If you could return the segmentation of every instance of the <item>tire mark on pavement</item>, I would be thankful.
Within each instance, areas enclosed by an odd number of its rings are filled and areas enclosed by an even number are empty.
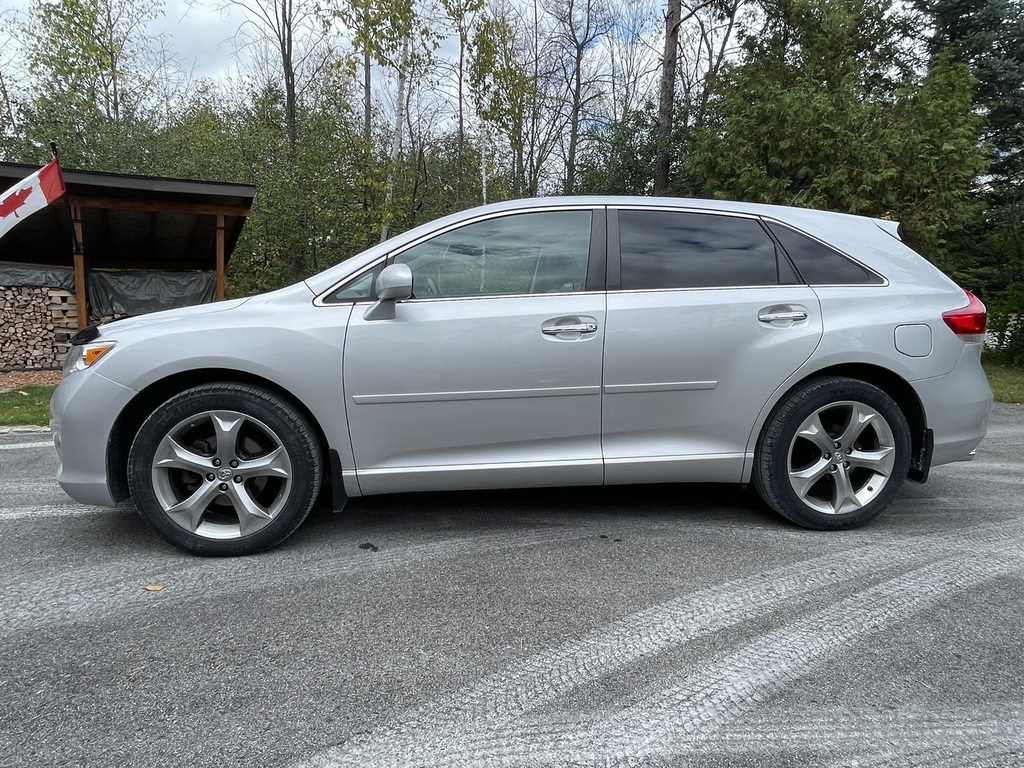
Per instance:
[[[0,506],[0,522],[4,521],[39,520],[57,517],[69,517],[121,515],[122,511],[116,508],[109,508],[88,506],[70,500],[66,502],[56,503],[30,504],[16,507]]]
[[[835,763],[836,768],[1011,768],[1024,764],[1024,743],[1019,731],[1021,724],[1017,723],[1018,735],[989,742],[950,744],[923,749],[913,748],[896,752],[892,751],[849,762]]]
[[[699,749],[726,723],[756,709],[793,682],[814,671],[852,644],[905,620],[956,592],[966,591],[1003,575],[1019,573],[1024,567],[1019,544],[980,556],[960,556],[934,562],[867,588],[856,595],[798,619],[690,672],[678,675],[674,683],[641,697],[643,703],[608,714],[586,730],[546,737],[539,742],[511,727],[492,741],[447,739],[440,750],[434,748],[426,762],[453,760],[458,764],[509,764],[557,765],[571,755],[573,759],[609,765],[636,765],[638,759],[658,761]],[[414,763],[424,764],[425,753],[407,753]]]
[[[83,586],[81,569],[24,583],[6,586],[0,596],[0,639],[53,624],[93,621],[132,610],[150,609],[209,596],[213,593],[243,589],[250,584],[258,584],[261,591],[299,579],[333,579],[346,576],[360,576],[385,570],[399,569],[427,562],[483,556],[488,553],[588,537],[591,533],[564,529],[545,529],[520,532],[469,536],[398,547],[383,547],[373,554],[363,551],[325,556],[321,549],[290,562],[287,572],[282,573],[279,562],[273,558],[220,559],[181,559],[171,554],[159,556],[148,562],[135,557],[118,559],[99,568],[92,566],[86,570],[90,582]],[[153,582],[167,585],[162,592],[145,592],[140,586]]]
[[[1017,705],[938,711],[902,710],[886,712],[840,708],[806,711],[787,711],[775,717],[747,718],[721,725],[706,739],[688,738],[661,745],[655,753],[632,758],[628,765],[680,765],[680,758],[696,759],[694,765],[709,765],[722,756],[738,758],[816,752],[826,752],[817,765],[829,764],[828,755],[842,755],[830,761],[835,768],[952,768],[1020,765],[1024,756],[1024,707]],[[580,733],[598,729],[609,715],[606,711],[572,716],[560,715],[521,720],[512,731],[517,738],[536,744],[558,741],[568,732]],[[538,764],[517,755],[497,756],[482,749],[472,757],[460,756],[458,765],[502,765],[521,766]],[[491,746],[509,738],[509,725],[491,724],[476,735],[477,744]],[[567,752],[554,762],[563,765],[608,765],[608,759],[583,752]],[[417,765],[451,764],[421,762]],[[446,760],[435,755],[430,760]]]
[[[512,730],[509,722],[592,681],[605,677],[639,660],[753,618],[768,615],[784,603],[854,580],[882,575],[888,570],[918,566],[980,546],[1005,546],[1019,552],[1020,524],[1002,523],[924,540],[913,536],[897,544],[870,545],[783,566],[702,590],[626,617],[579,640],[527,658],[508,671],[494,674],[454,695],[409,711],[399,722],[369,734],[363,734],[296,765],[311,766],[426,764],[473,760],[482,743],[466,749],[457,746],[460,742],[477,741],[474,737],[494,723],[502,727],[502,737],[491,757],[500,757]]]
[[[47,441],[38,441],[23,443],[8,443],[0,444],[0,450],[10,450],[33,449],[49,448],[54,450],[54,444],[52,440]]]

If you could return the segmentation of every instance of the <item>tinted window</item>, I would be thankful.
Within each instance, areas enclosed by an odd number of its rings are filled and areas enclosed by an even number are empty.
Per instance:
[[[411,248],[395,257],[395,263],[407,263],[413,271],[415,297],[420,298],[582,291],[585,287],[592,218],[591,211],[562,211],[518,214],[477,222],[446,233]]]
[[[665,211],[619,211],[621,270],[622,289],[652,289],[772,285],[778,283],[775,246],[757,220],[725,216]]]
[[[801,277],[806,284],[817,285],[883,283],[880,278],[828,247],[789,228],[773,223],[767,224],[799,271]]]

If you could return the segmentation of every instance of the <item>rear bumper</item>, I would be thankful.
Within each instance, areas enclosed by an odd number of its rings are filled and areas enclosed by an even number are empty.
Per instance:
[[[928,426],[933,432],[934,442],[929,465],[936,466],[957,461],[971,460],[974,451],[985,435],[993,401],[991,389],[980,363],[980,344],[966,344],[957,365],[946,375],[911,382],[923,405]]]

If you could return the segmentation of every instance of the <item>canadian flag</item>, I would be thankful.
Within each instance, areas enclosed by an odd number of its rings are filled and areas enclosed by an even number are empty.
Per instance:
[[[0,238],[24,218],[40,210],[59,198],[65,193],[65,185],[58,159],[55,159],[27,178],[0,194]]]

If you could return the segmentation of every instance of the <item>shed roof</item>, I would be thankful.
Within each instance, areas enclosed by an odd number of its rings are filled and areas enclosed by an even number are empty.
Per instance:
[[[253,185],[71,170],[64,169],[68,203],[81,209],[83,249],[90,268],[185,270],[216,270],[216,217],[223,213],[225,229],[225,261],[229,258],[249,213],[256,190]],[[0,241],[0,261],[58,265],[73,264],[73,232],[67,204],[59,201],[15,226]],[[39,166],[0,162],[0,190],[7,189],[38,170]]]

